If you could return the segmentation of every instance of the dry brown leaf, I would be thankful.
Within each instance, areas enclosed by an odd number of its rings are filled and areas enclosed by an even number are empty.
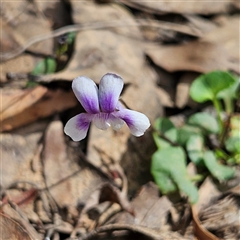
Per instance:
[[[122,209],[135,216],[135,213],[130,203],[125,195],[116,187],[108,183],[106,183],[106,184],[102,186],[100,193],[99,199],[99,203],[106,202],[104,201],[109,201],[113,203],[118,203],[122,208]]]
[[[195,230],[195,234],[199,240],[216,240],[219,238],[208,231],[209,229],[215,233],[219,232],[221,237],[222,235],[226,239],[236,239],[238,238],[233,238],[234,232],[239,226],[238,222],[239,214],[239,204],[236,202],[239,201],[239,195],[235,198],[233,193],[230,191],[223,195],[217,188],[213,181],[208,177],[201,186],[199,192],[199,201],[192,207],[192,211],[193,219]]]
[[[0,240],[33,240],[33,239],[25,229],[17,222],[7,215],[0,212],[0,230],[1,228]]]
[[[214,4],[210,1],[199,0],[195,0],[177,1],[173,0],[163,1],[159,0],[151,1],[142,1],[138,2],[133,0],[117,0],[120,2],[132,7],[148,12],[157,14],[172,13],[182,13],[197,14],[206,15],[220,13],[226,13],[231,11],[234,7],[236,8],[238,7],[237,3],[238,1],[236,0],[222,1],[223,2],[219,1],[214,2]]]
[[[205,207],[199,214],[199,218],[203,227],[214,233],[217,237],[225,239],[229,239],[238,240],[240,232],[239,231],[239,226],[240,206],[239,202],[240,198],[240,194],[232,194],[226,193],[228,194],[222,194],[222,197],[218,198],[211,202],[209,206]]]
[[[239,47],[239,43],[240,39],[239,34],[239,30],[240,16],[238,15],[234,15],[232,16],[220,17],[216,19],[216,23],[218,27],[207,33],[202,39],[204,41],[210,42],[216,44],[221,44],[221,46],[225,49],[227,53],[225,57],[228,59],[230,65],[230,62],[232,67],[233,68],[229,68],[239,73],[240,72],[239,68],[240,56],[238,51]]]
[[[110,220],[111,223],[130,224],[135,224],[145,226],[149,228],[160,229],[165,222],[165,218],[169,211],[172,205],[170,201],[165,196],[159,197],[159,189],[154,183],[150,182],[143,186],[131,202],[132,207],[134,208],[135,214],[135,219],[131,216],[125,212],[119,213]]]
[[[1,184],[3,188],[7,188],[10,185],[19,181],[28,181],[32,183],[38,183],[38,187],[40,188],[44,185],[41,185],[42,181],[42,177],[40,169],[34,172],[31,168],[31,162],[38,145],[39,140],[42,136],[42,132],[36,131],[32,133],[26,133],[23,135],[15,133],[16,134],[0,134],[1,161],[0,167],[1,179]]]
[[[140,191],[131,203],[135,210],[136,215],[135,218],[127,212],[122,212],[113,217],[109,220],[108,224],[95,229],[88,234],[84,235],[81,239],[88,239],[88,236],[95,236],[99,233],[118,230],[128,230],[133,233],[138,233],[150,239],[162,240],[169,239],[181,239],[183,240],[187,238],[181,236],[177,233],[164,230],[162,230],[162,226],[166,216],[169,211],[171,204],[169,200],[165,197],[159,197],[159,191],[156,185],[152,183],[147,183],[149,184],[144,185]],[[124,234],[124,239],[133,239],[134,235],[129,235],[132,237],[129,238],[128,234]],[[141,238],[137,234],[136,237]],[[114,233],[111,234],[114,236]]]
[[[38,240],[42,239],[42,236],[36,232],[36,231],[26,219],[22,217],[22,213],[20,213],[12,208],[9,204],[6,204],[1,207],[0,218],[0,229],[3,230],[3,234],[6,234],[4,235],[0,234],[0,239],[3,240],[32,240]]]
[[[72,6],[73,13],[72,11],[73,19],[73,21],[76,23],[105,22],[110,22],[118,20],[123,20],[121,21],[127,20],[129,24],[134,23],[135,23],[135,21],[134,17],[128,9],[123,7],[123,6],[116,4],[97,4],[93,1],[85,1],[80,3],[73,0],[69,0]],[[112,30],[120,35],[124,35],[130,37],[135,37],[139,39],[141,38],[141,34],[139,29],[137,26],[133,26],[129,27],[125,27],[115,28],[111,28],[111,32]]]
[[[239,223],[240,207],[239,200],[240,198],[239,187],[240,186],[239,181],[235,181],[236,183],[234,188],[229,187],[225,189],[225,192],[220,192],[214,182],[207,178],[201,186],[199,193],[199,202],[195,205],[195,209],[198,214],[198,218],[200,219],[200,223],[202,227],[213,233],[218,237],[222,239],[232,239],[237,240],[239,237]],[[238,173],[235,174],[238,175]]]
[[[177,45],[171,46],[162,46],[147,48],[146,52],[154,62],[156,64],[168,71],[172,72],[177,71],[192,71],[204,73],[218,69],[221,70],[236,70],[236,66],[228,58],[228,54],[226,50],[220,44],[200,41],[196,40],[198,41],[193,41],[186,44]]]
[[[34,2],[31,3],[27,1],[19,1],[17,2],[3,2],[1,6],[2,12],[4,12],[3,21],[4,25],[8,25],[6,29],[8,34],[21,46],[30,38],[37,35],[46,33],[51,31],[51,27],[49,23],[46,19],[43,14],[39,14],[38,10],[34,4]],[[44,54],[48,54],[48,55],[52,54],[53,44],[53,39],[49,39],[38,43],[31,46],[29,50]],[[9,52],[4,51],[7,55]]]
[[[69,92],[59,89],[55,90],[51,90],[42,86],[38,86],[32,89],[11,91],[3,91],[2,94],[1,99],[4,99],[3,105],[0,113],[1,125],[1,131],[8,131],[21,126],[28,124],[37,120],[43,118],[53,115],[53,114],[75,106],[77,101],[74,95],[71,91]]]
[[[192,83],[194,79],[196,79],[199,74],[190,72],[187,72],[181,76],[177,85],[176,90],[175,105],[179,108],[183,108],[188,104],[190,100],[189,91],[191,84]]]
[[[9,200],[12,202],[13,202],[19,206],[28,204],[30,202],[35,201],[33,200],[37,197],[38,191],[38,190],[34,188],[31,189],[20,193],[19,193],[16,195],[11,196],[11,193],[10,195],[8,194],[3,198],[2,202],[5,203]]]
[[[201,224],[198,217],[198,212],[195,206],[192,206],[192,211],[193,221],[195,229],[195,236],[196,236],[198,240],[219,240],[219,239],[204,228]]]
[[[240,48],[239,47],[239,38],[238,34],[239,22],[239,16],[232,16],[234,17],[229,17],[222,21],[217,28],[215,28],[204,36],[198,40],[196,40],[186,43],[178,45],[159,46],[153,47],[147,47],[146,52],[150,57],[153,61],[153,62],[166,70],[171,72],[178,71],[193,71],[197,72],[204,73],[218,69],[219,70],[231,70],[240,73],[239,66],[239,55],[236,49]]]
[[[42,160],[44,168],[44,172],[45,180],[48,190],[58,205],[62,207],[67,206],[72,206],[76,207],[79,203],[85,204],[85,202],[93,191],[103,183],[103,180],[96,172],[88,167],[82,159],[79,163],[79,154],[77,150],[73,153],[70,154],[69,150],[66,145],[63,130],[63,125],[59,120],[55,120],[47,128],[44,140],[44,145],[42,153]]]

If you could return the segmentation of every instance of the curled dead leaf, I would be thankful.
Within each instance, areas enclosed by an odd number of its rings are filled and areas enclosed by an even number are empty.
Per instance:
[[[198,240],[219,240],[218,238],[204,228],[201,224],[198,217],[198,213],[196,208],[197,207],[193,205],[192,208],[193,224],[194,222],[195,236],[196,236]]]

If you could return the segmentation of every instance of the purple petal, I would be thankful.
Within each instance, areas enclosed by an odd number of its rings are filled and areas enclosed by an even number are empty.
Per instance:
[[[123,81],[121,77],[115,74],[111,73],[106,73],[102,78],[99,85],[99,101],[101,109],[104,112],[110,113],[114,111],[117,105],[120,94],[123,88]]]
[[[123,109],[119,111],[114,113],[115,116],[125,121],[129,128],[132,135],[133,134],[135,136],[142,136],[146,130],[150,127],[150,123],[149,120],[146,115],[143,114],[139,112],[130,110],[128,109]]]
[[[72,88],[75,95],[85,110],[89,113],[98,113],[99,111],[98,93],[98,89],[95,83],[90,79],[84,76],[80,76],[80,77],[75,78],[72,83]]]
[[[70,119],[66,124],[64,128],[64,132],[69,136],[71,137],[73,141],[79,141],[85,138],[87,134],[91,120],[93,119],[93,115],[91,114],[86,113],[82,113],[80,114],[79,114]]]

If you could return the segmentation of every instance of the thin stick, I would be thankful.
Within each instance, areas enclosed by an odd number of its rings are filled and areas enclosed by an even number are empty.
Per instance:
[[[157,232],[152,229],[151,230],[145,227],[136,225],[124,224],[107,224],[109,225],[102,226],[83,236],[78,238],[70,238],[67,240],[83,240],[94,239],[99,233],[110,232],[118,230],[128,230],[133,232],[137,232],[142,234],[154,240],[163,240],[166,238],[161,238]]]
[[[159,28],[181,32],[190,35],[199,37],[201,34],[193,29],[189,29],[190,27],[184,25],[172,23],[161,21],[153,21],[149,22],[143,19],[139,19],[134,22],[131,20],[118,20],[109,22],[96,22],[80,24],[70,25],[66,26],[50,32],[35,36],[29,39],[24,45],[19,47],[11,52],[0,54],[0,62],[6,61],[16,57],[22,53],[26,50],[32,45],[39,42],[52,38],[60,36],[67,33],[95,29],[95,30],[100,29],[105,29],[119,27],[124,27],[145,26]]]

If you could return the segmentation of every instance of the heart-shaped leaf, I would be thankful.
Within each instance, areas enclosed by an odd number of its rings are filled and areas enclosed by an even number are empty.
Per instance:
[[[205,165],[213,176],[219,180],[227,180],[233,177],[235,172],[233,168],[223,165],[222,165],[218,162],[216,157],[212,151],[206,151],[203,156],[203,160],[205,164]]]
[[[201,129],[197,127],[188,125],[187,124],[182,127],[178,129],[178,141],[177,141],[181,146],[185,146],[185,145],[189,139],[192,135],[201,135],[202,133]]]
[[[186,144],[186,150],[187,148],[188,155],[190,159],[194,164],[199,165],[203,160],[203,150],[204,144],[203,146],[204,141],[202,136],[200,135],[192,135],[188,140]]]
[[[159,150],[154,153],[152,157],[152,161],[151,172],[156,182],[160,189],[164,193],[169,193],[176,190],[176,185],[179,190],[188,196],[191,203],[197,202],[198,198],[198,193],[197,189],[191,181],[189,180],[186,167],[186,157],[184,151],[181,147],[170,147]]]
[[[229,152],[236,153],[240,153],[240,134],[237,136],[233,136],[228,138],[225,143],[226,148]]]
[[[228,88],[235,83],[235,80],[232,75],[227,72],[221,71],[214,71],[209,73],[200,75],[197,79],[194,80],[190,88],[190,94],[191,98],[197,102],[204,102],[210,100],[214,100],[219,92],[223,90]]]
[[[213,133],[217,134],[219,131],[219,126],[217,121],[214,117],[209,114],[205,112],[200,112],[190,116],[188,120],[188,124],[199,127],[209,133]]]

